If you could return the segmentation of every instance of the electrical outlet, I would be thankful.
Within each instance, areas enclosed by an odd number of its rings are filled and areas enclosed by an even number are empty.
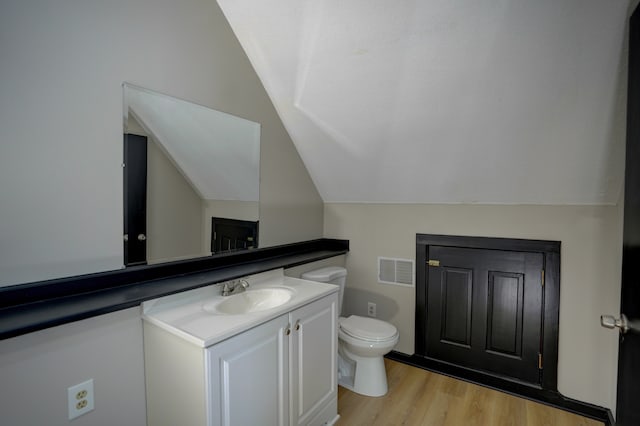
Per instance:
[[[68,405],[68,414],[69,420],[74,419],[93,410],[94,410],[94,397],[93,378],[82,383],[72,386],[67,389]]]
[[[372,302],[368,302],[368,310],[367,312],[369,317],[376,317],[376,304]]]

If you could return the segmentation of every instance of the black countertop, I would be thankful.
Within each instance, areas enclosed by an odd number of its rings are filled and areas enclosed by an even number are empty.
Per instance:
[[[279,246],[156,265],[129,268],[120,270],[47,281],[11,286],[0,289],[0,339],[5,339],[59,325],[140,305],[144,301],[248,275],[279,268],[287,268],[344,254],[349,251],[349,243],[345,240],[320,239],[310,241]]]

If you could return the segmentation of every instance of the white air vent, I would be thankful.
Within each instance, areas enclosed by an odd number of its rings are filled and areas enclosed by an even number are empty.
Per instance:
[[[378,280],[380,283],[413,286],[414,268],[414,264],[413,260],[378,257]]]

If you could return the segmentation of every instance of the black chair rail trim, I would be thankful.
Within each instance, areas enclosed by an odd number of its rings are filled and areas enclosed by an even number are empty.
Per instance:
[[[0,340],[13,337],[54,326],[132,307],[148,300],[244,276],[279,268],[288,268],[344,254],[349,251],[349,240],[317,239],[298,243],[220,254],[209,257],[151,265],[139,266],[112,271],[17,285],[0,288]]]

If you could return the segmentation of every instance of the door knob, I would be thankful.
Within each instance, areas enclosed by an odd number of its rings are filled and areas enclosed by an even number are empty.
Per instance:
[[[630,331],[640,333],[640,320],[629,320],[624,314],[620,314],[620,318],[616,318],[610,315],[601,315],[601,326],[612,329],[618,327],[621,334],[625,334]]]
[[[620,318],[618,319],[613,316],[609,315],[601,315],[601,326],[612,329],[618,327],[621,334],[626,334],[629,330],[640,334],[640,320],[635,319],[629,320],[624,314],[620,314]]]
[[[146,239],[146,238],[145,234],[138,234],[137,239],[140,241],[145,241]]]
[[[621,334],[626,334],[629,330],[629,324],[627,319],[625,315],[621,314],[619,319],[618,319],[611,315],[601,315],[601,326],[611,329],[618,328]]]

